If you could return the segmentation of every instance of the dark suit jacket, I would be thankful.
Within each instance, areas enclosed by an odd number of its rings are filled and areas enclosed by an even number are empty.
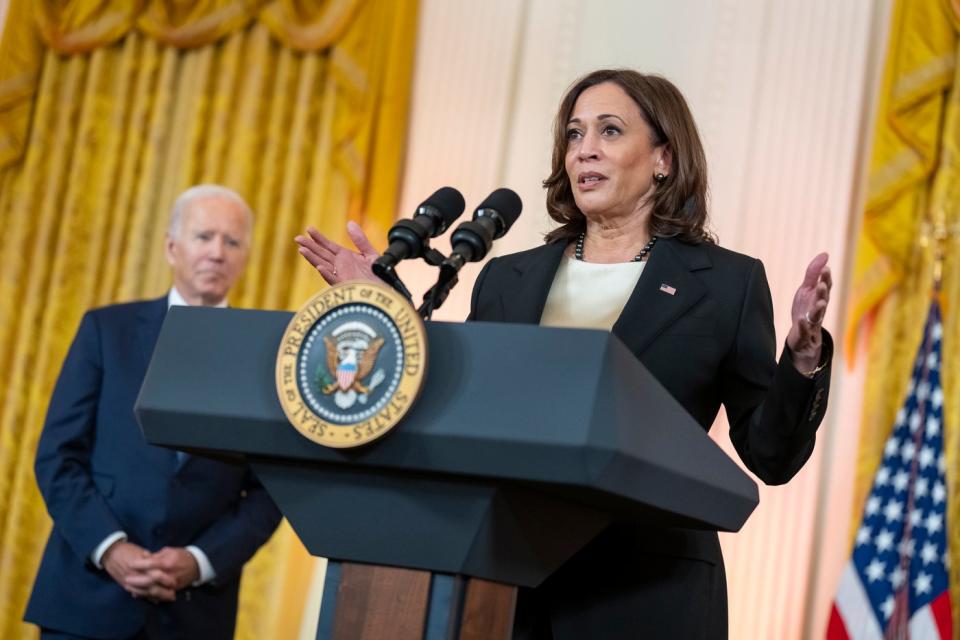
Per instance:
[[[761,262],[710,244],[691,245],[672,239],[659,240],[613,331],[706,431],[710,428],[722,403],[727,411],[732,442],[747,467],[767,484],[784,484],[797,473],[813,451],[816,430],[825,412],[830,370],[826,368],[810,379],[798,373],[786,352],[777,364],[771,297]],[[536,591],[521,593],[517,624],[521,636],[549,637],[550,627],[554,638],[725,638],[727,633],[725,577],[718,539],[714,532],[683,530],[655,530],[638,522],[622,522],[611,527]],[[471,320],[538,323],[565,247],[562,242],[491,260],[479,275],[472,295]],[[832,356],[832,340],[825,331],[824,359]],[[675,295],[660,290],[662,284],[675,288]]]
[[[41,626],[90,637],[130,637],[146,624],[159,628],[165,637],[228,638],[233,636],[241,567],[272,533],[281,518],[278,510],[248,468],[188,455],[181,465],[174,451],[148,445],[132,411],[167,309],[167,297],[156,300],[105,307],[86,313],[66,358],[51,400],[36,457],[35,476],[54,523],[24,618]],[[105,571],[96,569],[88,560],[92,552],[110,533],[125,530],[130,541],[155,552],[164,546],[196,545],[207,555],[217,575],[212,583],[181,591],[173,605],[154,605],[132,598]]]

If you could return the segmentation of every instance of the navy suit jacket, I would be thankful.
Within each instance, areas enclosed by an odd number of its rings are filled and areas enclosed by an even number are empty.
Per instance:
[[[758,260],[709,244],[689,245],[674,239],[660,238],[636,286],[612,330],[698,423],[708,431],[723,404],[730,422],[730,438],[745,465],[767,484],[783,484],[796,474],[812,453],[816,432],[825,412],[830,375],[829,365],[810,380],[797,372],[788,355],[782,355],[778,365],[771,299],[762,264]],[[725,638],[727,633],[725,576],[718,538],[715,532],[686,530],[658,530],[639,522],[620,522],[603,533],[535,591],[522,592],[517,611],[520,637],[588,638]],[[566,245],[560,242],[491,260],[479,274],[474,288],[470,320],[538,323]],[[832,338],[824,331],[823,359],[831,359]],[[674,289],[673,294],[661,290],[661,284]]]
[[[269,537],[280,520],[279,512],[249,468],[189,455],[181,465],[174,451],[148,445],[132,411],[167,309],[167,298],[111,306],[86,312],[66,358],[52,397],[38,447],[35,468],[38,484],[54,523],[24,618],[46,628],[92,637],[130,637],[148,622],[159,625],[167,636],[226,638],[233,636],[241,567]],[[123,530],[131,541],[153,552],[165,546],[197,545],[208,557],[217,575],[212,583],[179,591],[176,603],[156,605],[130,596],[103,570],[95,568],[89,560],[92,552],[110,533]]]

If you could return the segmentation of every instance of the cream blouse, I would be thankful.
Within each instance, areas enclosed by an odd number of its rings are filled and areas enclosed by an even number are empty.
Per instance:
[[[592,263],[564,257],[561,262],[549,292],[540,322],[544,326],[611,330],[616,322],[642,274],[645,262],[634,262],[607,264]]]

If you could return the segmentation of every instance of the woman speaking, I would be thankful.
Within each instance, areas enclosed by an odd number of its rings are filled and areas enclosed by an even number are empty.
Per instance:
[[[718,247],[707,227],[705,156],[693,118],[680,91],[666,79],[629,70],[599,70],[580,78],[562,98],[555,125],[551,175],[545,181],[548,214],[559,224],[540,247],[490,260],[477,276],[469,319],[610,330],[617,335],[682,406],[708,431],[722,403],[729,419],[731,440],[744,464],[766,484],[783,484],[793,477],[811,455],[827,399],[833,342],[822,326],[832,282],[825,253],[813,258],[794,297],[791,312],[792,325],[778,362],[771,297],[762,264],[758,260]],[[657,529],[627,520],[611,526],[540,587],[519,592],[515,636],[527,638],[727,638],[726,583],[717,533],[682,529]],[[328,282],[374,278],[370,265],[378,255],[356,224],[347,227],[358,253],[334,243],[312,228],[297,238],[299,251]]]

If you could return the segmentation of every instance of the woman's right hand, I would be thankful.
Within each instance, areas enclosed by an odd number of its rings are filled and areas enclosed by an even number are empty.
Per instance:
[[[347,225],[347,233],[358,251],[353,251],[332,241],[313,227],[308,227],[305,235],[298,235],[294,239],[299,246],[298,251],[321,275],[329,284],[334,285],[347,280],[362,280],[380,282],[372,270],[372,263],[380,256],[357,223],[350,221]]]

